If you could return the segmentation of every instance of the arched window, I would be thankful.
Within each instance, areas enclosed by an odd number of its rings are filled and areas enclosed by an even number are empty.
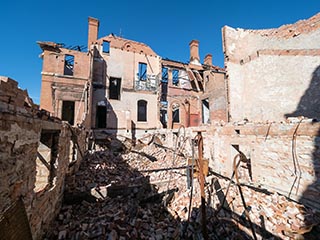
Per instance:
[[[136,120],[146,122],[147,120],[147,101],[143,100],[139,100],[138,103],[137,111],[138,111],[137,113],[138,119]]]

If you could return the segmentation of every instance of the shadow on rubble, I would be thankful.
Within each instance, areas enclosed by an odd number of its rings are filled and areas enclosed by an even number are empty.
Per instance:
[[[100,144],[95,151],[88,152],[85,159],[82,163],[78,172],[66,179],[63,206],[52,227],[52,231],[47,233],[45,239],[106,239],[110,240],[123,239],[181,239],[185,240],[208,239],[253,239],[248,222],[245,217],[236,215],[226,205],[218,214],[210,204],[210,195],[207,201],[206,212],[206,238],[203,231],[201,208],[195,207],[189,212],[190,191],[188,192],[186,200],[178,204],[178,209],[172,210],[172,202],[181,197],[179,191],[180,182],[165,191],[159,191],[158,187],[150,182],[149,177],[144,176],[141,170],[130,165],[139,166],[139,160],[125,158],[123,154],[135,152],[143,152],[143,148],[137,144],[134,149],[128,142],[121,142],[115,138],[108,138],[104,144]],[[278,239],[260,226],[254,225],[255,231],[266,239]],[[197,196],[193,196],[193,201],[197,200]],[[153,163],[148,157],[141,154],[146,158]],[[224,196],[219,196],[221,202]],[[134,160],[138,165],[132,164]],[[182,172],[186,173],[184,168]]]
[[[150,183],[149,178],[145,177],[136,169],[132,168],[122,156],[128,149],[122,143],[114,138],[109,140],[103,145],[97,146],[97,149],[88,153],[79,170],[75,175],[68,177],[65,188],[63,206],[52,227],[53,231],[47,234],[46,239],[159,239],[159,236],[165,236],[164,239],[175,239],[179,234],[179,222],[171,216],[164,206],[163,201],[173,194],[174,189],[166,192],[158,193],[156,186]]]
[[[312,155],[313,164],[313,168],[310,172],[314,174],[313,178],[316,180],[306,188],[299,200],[300,202],[313,211],[313,214],[308,213],[307,208],[304,216],[305,226],[306,226],[305,233],[302,233],[304,239],[319,239],[320,229],[320,207],[319,203],[320,189],[320,130],[319,128],[315,137],[314,135],[314,149]],[[304,94],[301,98],[299,103],[296,109],[293,113],[285,114],[285,117],[302,117],[312,119],[312,124],[319,122],[320,118],[320,96],[319,92],[320,86],[320,65],[314,71],[308,88]],[[297,157],[293,156],[293,160],[296,168],[300,171],[300,165]],[[300,178],[296,184],[298,189],[299,187]],[[310,219],[312,215],[314,218],[314,214],[317,219]],[[302,120],[301,119],[297,126],[298,127]],[[301,179],[301,173],[300,176]]]

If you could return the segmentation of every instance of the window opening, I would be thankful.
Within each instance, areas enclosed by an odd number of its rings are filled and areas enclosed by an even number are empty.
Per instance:
[[[39,145],[37,150],[36,169],[37,174],[36,175],[36,180],[35,184],[34,191],[37,192],[53,187],[56,174],[56,160],[58,156],[59,142],[59,137],[60,131],[50,130],[42,130],[41,133]]]
[[[167,110],[163,109],[162,109],[160,111],[160,120],[163,126],[163,128],[167,128]]]
[[[109,82],[109,98],[111,99],[120,100],[120,94],[121,84],[121,80],[120,78],[116,78],[110,77]]]
[[[209,99],[205,99],[203,100],[202,101],[202,123],[207,124],[205,123],[210,123],[210,116],[209,103]]]
[[[96,127],[99,128],[106,128],[106,124],[107,120],[106,122],[107,111],[106,106],[97,106],[96,115]]]
[[[163,67],[162,70],[162,81],[163,81],[167,82],[168,80],[168,68]]]
[[[64,66],[64,75],[68,75],[73,76],[74,72],[74,56],[72,55],[65,55]]]
[[[138,103],[138,121],[141,121],[146,122],[147,120],[147,101],[143,100],[139,100]]]
[[[103,53],[109,53],[110,51],[110,42],[106,41],[103,41],[103,47],[102,45],[103,49]]]
[[[172,119],[173,123],[179,123],[180,121],[179,112],[179,108],[177,108],[173,110],[172,113]]]
[[[160,101],[165,102],[167,101],[168,83],[166,82],[161,82],[161,94]]]
[[[172,71],[172,82],[174,86],[178,86],[179,82],[179,70],[175,69],[173,70]]]
[[[61,118],[63,121],[67,121],[70,125],[74,125],[74,118],[75,102],[73,101],[63,101],[62,104],[62,116]]]
[[[139,80],[145,80],[143,81],[147,80],[147,64],[145,63],[139,63],[139,70],[138,77],[139,75]]]

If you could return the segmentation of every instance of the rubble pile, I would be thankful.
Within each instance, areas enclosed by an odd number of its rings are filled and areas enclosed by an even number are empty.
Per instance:
[[[165,148],[153,143],[136,146],[122,145],[118,142],[114,142],[106,147],[102,147],[88,153],[79,170],[75,175],[68,177],[65,189],[63,206],[52,228],[52,232],[47,234],[46,239],[123,239],[203,239],[203,227],[202,222],[200,189],[198,181],[194,179],[192,188],[187,175],[187,157],[176,153],[175,149]],[[269,195],[246,187],[242,187],[250,218],[253,224],[254,232],[258,239],[292,239],[299,234],[303,226],[307,229],[315,225],[315,215],[296,203],[289,201],[283,196],[276,194]],[[229,181],[222,178],[210,176],[207,178],[206,195],[206,229],[208,239],[253,239],[253,234],[245,214],[236,184],[231,184],[227,195],[226,191]],[[217,182],[221,189],[215,188]],[[225,205],[221,205],[225,196]],[[311,223],[306,222],[312,217]]]
[[[255,232],[266,237],[271,237],[271,233],[281,239],[318,239],[320,233],[320,229],[319,225],[320,221],[320,216],[314,211],[277,193],[273,193],[260,189],[253,189],[252,187],[242,185],[241,187],[246,206],[249,213],[250,220],[253,222]],[[235,183],[231,184],[227,195],[224,195],[225,201],[224,207],[220,210],[216,212],[219,218],[223,218],[226,217],[245,219],[245,209],[240,194],[239,189]],[[211,189],[211,195],[216,196],[208,201],[215,209],[219,209],[220,205],[222,201],[214,193],[217,191]],[[218,181],[221,188],[226,194],[230,180],[214,178],[210,177],[211,181]],[[247,231],[251,231],[247,225]],[[252,232],[248,234],[252,236]]]

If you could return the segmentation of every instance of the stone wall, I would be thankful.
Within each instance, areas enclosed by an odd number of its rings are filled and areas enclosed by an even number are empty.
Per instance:
[[[312,118],[320,118],[320,114],[317,110],[320,100],[317,91],[319,87],[320,73],[320,49],[318,40],[320,36],[320,23],[319,25],[320,13],[309,19],[301,21],[291,25],[285,25],[276,29],[256,30],[234,29],[227,26],[222,29],[224,53],[225,53],[225,64],[227,72],[229,93],[229,113],[232,121],[239,121],[245,119],[250,121],[281,120],[288,116],[304,116]]]
[[[64,182],[65,176],[72,173],[79,165],[85,150],[85,140],[86,136],[85,132],[78,129],[75,129],[57,119],[52,119],[45,111],[39,111],[25,91],[17,88],[17,82],[9,78],[1,78],[0,85],[0,177],[0,215],[4,214],[6,210],[16,203],[21,198],[27,213],[32,235],[34,239],[41,239],[42,235],[56,215],[59,211],[63,196]]]

